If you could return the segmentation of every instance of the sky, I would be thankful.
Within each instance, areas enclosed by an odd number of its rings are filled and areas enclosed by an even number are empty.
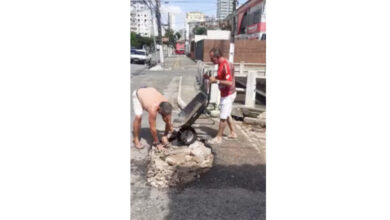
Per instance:
[[[168,12],[169,12],[175,15],[175,27],[176,31],[185,28],[185,22],[186,12],[199,11],[203,13],[208,16],[216,17],[217,4],[217,0],[174,0],[168,1],[161,0],[161,12],[162,22],[167,23],[167,17]],[[247,0],[239,1],[237,8],[246,1]]]

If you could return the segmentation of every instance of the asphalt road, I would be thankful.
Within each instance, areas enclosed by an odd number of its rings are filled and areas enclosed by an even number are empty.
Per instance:
[[[147,70],[147,65],[141,64],[133,64],[132,62],[131,67],[131,75],[132,77],[138,75],[142,74],[143,71]]]

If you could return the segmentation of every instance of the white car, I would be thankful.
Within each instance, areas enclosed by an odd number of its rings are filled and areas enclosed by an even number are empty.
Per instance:
[[[150,63],[151,57],[145,50],[141,50],[133,49],[131,51],[131,63],[141,63],[145,64],[146,63]]]

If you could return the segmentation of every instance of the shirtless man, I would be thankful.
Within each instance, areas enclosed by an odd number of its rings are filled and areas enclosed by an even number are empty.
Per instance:
[[[153,139],[153,146],[157,147],[160,150],[164,149],[164,145],[167,144],[167,135],[173,131],[173,127],[171,122],[171,118],[172,106],[162,94],[158,92],[155,88],[148,87],[146,88],[140,88],[134,91],[132,95],[133,101],[133,107],[135,114],[135,118],[133,124],[133,140],[136,148],[140,149],[144,147],[141,144],[139,140],[139,132],[141,125],[142,116],[143,110],[147,111],[149,115],[149,123],[150,129]],[[166,123],[164,135],[162,139],[163,140],[163,144],[159,141],[156,129],[156,119],[157,113],[160,113],[165,123]]]

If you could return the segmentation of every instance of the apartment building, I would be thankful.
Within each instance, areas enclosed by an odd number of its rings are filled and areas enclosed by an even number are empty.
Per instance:
[[[186,13],[186,21],[189,22],[201,22],[205,21],[205,15],[201,12],[190,12]]]
[[[233,12],[233,0],[217,0],[217,20],[222,20],[226,18],[226,16],[227,16]]]
[[[173,30],[176,30],[176,24],[175,26],[176,20],[176,18],[174,14],[168,14],[168,23],[170,24],[170,28]]]
[[[144,37],[151,37],[153,34],[152,23],[153,21],[152,16],[150,10],[143,2],[144,1],[138,1],[134,0],[136,1],[131,1],[131,11],[130,18],[131,24],[130,26],[131,32],[135,32],[140,35]]]

